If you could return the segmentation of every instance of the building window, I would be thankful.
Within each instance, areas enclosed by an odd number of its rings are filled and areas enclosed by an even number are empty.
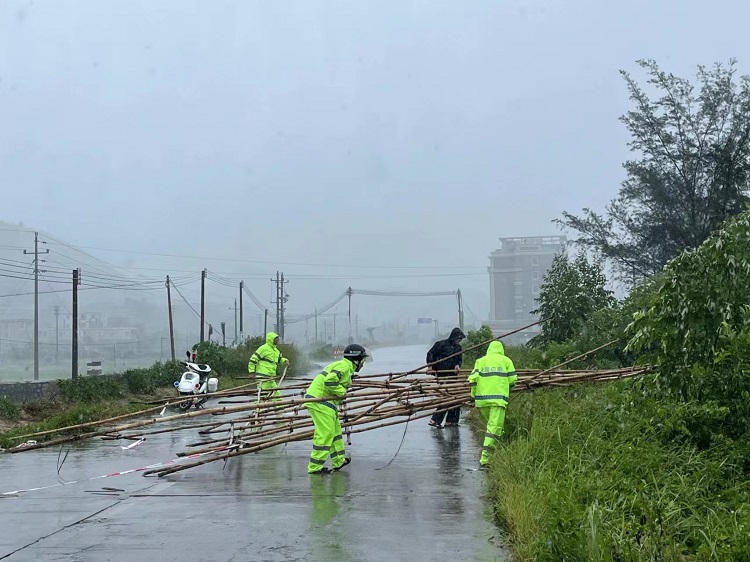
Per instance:
[[[536,281],[537,280],[539,279],[539,271],[537,270],[533,270],[532,273],[532,280]]]
[[[532,256],[531,260],[532,266],[536,266],[535,267],[539,265],[539,260],[538,256]]]
[[[537,294],[539,294],[539,286],[537,285],[533,285],[532,288],[532,293],[536,295]]]

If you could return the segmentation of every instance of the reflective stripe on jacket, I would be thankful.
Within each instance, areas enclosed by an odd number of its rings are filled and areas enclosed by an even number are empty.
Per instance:
[[[256,374],[259,377],[276,377],[278,365],[285,360],[282,355],[280,350],[272,343],[279,335],[270,331],[266,337],[266,343],[261,346],[254,352],[249,361],[248,366],[248,372]]]
[[[347,388],[351,385],[352,375],[355,371],[355,365],[348,359],[342,359],[328,365],[324,370],[313,379],[306,392],[306,398],[312,398],[331,397],[331,401],[319,402],[337,411],[340,400],[335,398],[342,398],[346,393]]]
[[[505,356],[502,343],[494,340],[489,346],[487,354],[476,361],[473,371],[468,378],[470,386],[471,395],[474,399],[476,407],[493,406],[507,406],[509,400],[510,388],[516,384],[517,378],[514,365],[511,359]]]

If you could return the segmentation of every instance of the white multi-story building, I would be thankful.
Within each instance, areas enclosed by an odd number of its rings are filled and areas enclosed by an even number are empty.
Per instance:
[[[490,255],[490,265],[488,269],[490,280],[490,325],[495,333],[507,333],[532,323],[539,317],[530,313],[538,307],[536,301],[545,274],[551,265],[555,255],[565,251],[566,239],[563,235],[546,237],[500,238],[500,247]],[[519,334],[513,341],[524,342],[540,332],[536,326]]]

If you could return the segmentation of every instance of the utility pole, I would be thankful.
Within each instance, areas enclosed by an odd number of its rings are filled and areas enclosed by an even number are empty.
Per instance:
[[[73,297],[72,320],[72,360],[71,364],[72,370],[72,380],[76,380],[78,376],[78,287],[81,281],[80,269],[73,270]]]
[[[351,287],[347,288],[348,301],[348,344],[353,344],[352,331],[351,307],[351,302],[353,291]]]
[[[265,337],[265,336],[268,332],[267,324],[268,324],[268,308],[264,309],[264,317],[263,332],[262,336]]]
[[[277,271],[275,280],[276,288],[276,294],[275,301],[272,303],[276,305],[276,317],[275,332],[280,334],[281,313],[280,310],[281,303],[280,292],[280,275],[278,271]],[[274,281],[272,278],[271,281]]]
[[[54,308],[55,317],[56,321],[56,335],[55,342],[56,346],[55,351],[55,359],[56,365],[59,364],[59,306],[56,305]]]
[[[464,329],[464,316],[462,298],[461,290],[458,288],[457,293],[458,305],[458,313],[459,327],[463,333]]]
[[[222,338],[222,346],[225,347],[226,347],[226,333],[225,335],[226,322],[221,322]]]
[[[281,329],[280,335],[281,337],[281,341],[285,341],[285,303],[288,301],[289,297],[285,290],[284,285],[289,282],[284,280],[284,275],[282,272],[281,277]]]
[[[288,295],[283,287],[289,281],[284,279],[284,274],[277,271],[275,280],[271,278],[271,281],[275,281],[276,285],[276,299],[274,303],[276,306],[276,332],[279,336],[281,341],[284,341],[284,324],[285,304],[288,300]]]
[[[201,273],[201,308],[200,319],[201,323],[200,330],[200,342],[202,343],[204,340],[205,316],[205,283],[207,274],[207,270],[204,268]]]
[[[170,278],[167,274],[166,281],[166,285],[168,301],[169,330],[170,335],[171,355],[171,360],[176,362],[175,348],[174,335],[173,318],[171,296],[171,287]]]
[[[244,339],[243,315],[243,295],[244,281],[241,281],[239,287],[239,333],[240,339]]]
[[[315,343],[318,343],[318,317],[317,308],[316,306],[314,315],[315,319]]]
[[[34,381],[39,380],[39,314],[38,310],[39,292],[38,286],[40,269],[39,266],[39,254],[49,254],[49,249],[40,252],[38,248],[39,241],[38,238],[38,232],[35,232],[34,248],[33,252],[25,250],[22,252],[25,254],[34,254],[34,274],[35,278],[34,301]],[[42,243],[47,243],[43,241]]]
[[[239,345],[238,334],[238,316],[237,299],[235,299],[234,306],[234,332],[235,330],[234,340],[235,346]]]

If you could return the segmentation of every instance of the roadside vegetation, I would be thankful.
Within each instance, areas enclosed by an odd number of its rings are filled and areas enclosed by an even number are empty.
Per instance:
[[[162,397],[175,396],[174,382],[180,378],[184,368],[179,361],[163,363],[157,363],[147,368],[131,369],[114,375],[80,377],[75,380],[57,380],[57,395],[54,399],[17,404],[6,398],[0,398],[0,429],[8,428],[0,433],[0,447],[7,448],[18,444],[17,436],[91,422],[143,410],[153,406],[144,403]],[[262,342],[261,337],[248,339],[239,346],[230,348],[207,342],[193,346],[197,356],[196,361],[208,363],[219,380],[219,390],[227,390],[247,383],[247,363],[250,356]],[[281,344],[282,353],[290,360],[289,378],[305,374],[313,365],[293,344]]]
[[[632,78],[625,76],[635,108],[622,118],[634,138],[630,146],[642,158],[625,164],[628,178],[604,217],[585,210],[583,218],[566,213],[563,224],[580,235],[578,242],[588,252],[557,258],[542,285],[538,301],[543,324],[541,335],[524,347],[506,349],[518,368],[546,368],[614,340],[614,344],[569,368],[604,368],[644,364],[655,366],[655,374],[614,383],[581,385],[512,395],[503,442],[493,453],[487,491],[497,522],[507,530],[510,548],[517,561],[593,560],[598,561],[750,561],[750,225],[748,194],[750,180],[750,78],[735,79],[733,64],[698,70],[699,96],[689,82],[663,72],[651,61],[641,64],[661,98],[649,99]],[[627,297],[618,300],[606,289],[603,259],[613,267],[617,279],[630,287]],[[487,334],[472,333],[468,339],[481,341]]]

